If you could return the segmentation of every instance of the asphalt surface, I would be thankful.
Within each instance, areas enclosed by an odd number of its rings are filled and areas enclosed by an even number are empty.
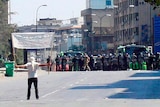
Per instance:
[[[15,72],[13,77],[5,77],[1,72],[0,81],[0,107],[58,107],[114,107],[154,107],[159,107],[160,101],[160,71],[92,71],[84,72],[86,71],[68,72],[50,72],[39,70],[39,91],[40,99],[36,100],[34,91],[34,87],[32,87],[32,92],[30,100],[26,100],[27,84],[27,72]]]

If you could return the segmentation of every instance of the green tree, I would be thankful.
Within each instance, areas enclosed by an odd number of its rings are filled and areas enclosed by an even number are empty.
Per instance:
[[[0,55],[4,56],[2,57],[6,57],[6,56],[8,53],[10,49],[8,48],[10,48],[9,45],[8,40],[10,37],[11,33],[13,30],[13,28],[9,25],[8,24],[8,2],[4,1],[5,0],[0,0]]]
[[[12,49],[10,41],[11,39],[11,32],[12,34],[15,30],[17,26],[8,24],[8,0],[0,0],[0,56],[4,58],[7,58],[10,53],[12,53]],[[18,59],[15,59],[17,63],[18,62],[21,63],[23,55],[23,51],[21,50],[17,50],[16,53],[17,55],[15,56],[18,56]]]
[[[153,9],[159,8],[160,6],[160,0],[143,0],[146,2],[152,5],[153,6],[155,7]]]

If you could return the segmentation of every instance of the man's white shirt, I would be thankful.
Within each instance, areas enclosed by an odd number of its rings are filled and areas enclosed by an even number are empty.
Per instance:
[[[37,78],[38,77],[37,72],[39,67],[39,63],[32,61],[34,62],[29,62],[24,65],[27,67],[28,71],[28,78]]]

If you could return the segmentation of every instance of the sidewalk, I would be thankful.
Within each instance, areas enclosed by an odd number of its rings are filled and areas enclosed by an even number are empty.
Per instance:
[[[14,68],[14,69],[17,73],[18,71],[22,71],[26,72],[28,70],[26,69],[18,68]],[[2,73],[6,71],[6,68],[4,67],[2,68],[0,68],[0,73]]]
[[[5,67],[1,68],[0,69],[0,77],[5,77],[6,69]],[[17,68],[14,68],[14,72],[23,72],[27,72],[27,69],[23,69],[19,68],[21,69]],[[22,74],[23,73],[21,73],[21,74]]]
[[[27,69],[15,68],[14,71],[14,76],[12,77],[17,77],[15,78],[20,77],[27,76]],[[0,78],[3,77],[5,77],[6,68],[0,68]],[[45,70],[39,69],[38,74],[38,75],[42,75],[47,73],[47,71]]]
[[[0,77],[3,77],[5,73],[6,68],[0,68]]]
[[[0,73],[1,73],[5,72],[6,68],[5,67],[1,67],[3,68],[0,68]]]

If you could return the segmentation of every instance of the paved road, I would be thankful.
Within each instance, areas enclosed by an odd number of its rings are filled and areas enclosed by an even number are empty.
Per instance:
[[[39,71],[39,85],[40,99],[38,100],[35,99],[34,88],[32,89],[32,93],[31,100],[27,101],[26,99],[27,83],[27,72],[18,72],[14,74],[14,77],[8,77],[0,76],[0,106],[3,107],[36,107],[34,106],[43,107],[83,107],[140,107],[159,107],[160,103],[160,71],[102,71],[80,72],[50,72],[49,74],[45,71]]]

